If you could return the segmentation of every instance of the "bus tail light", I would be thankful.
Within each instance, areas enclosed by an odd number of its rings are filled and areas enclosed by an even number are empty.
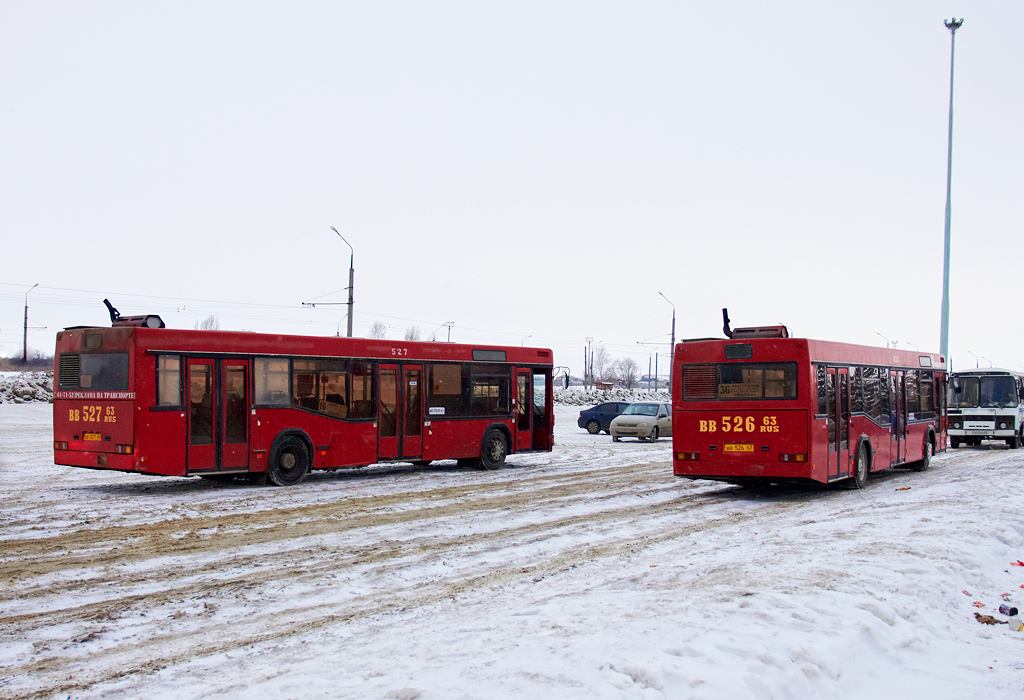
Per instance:
[[[779,456],[779,461],[784,462],[807,462],[807,454],[781,453]]]
[[[117,444],[115,450],[115,452],[119,454],[124,454],[131,455],[133,452],[133,446],[129,445]]]
[[[54,450],[68,450],[68,442],[64,441],[54,441]]]
[[[676,454],[677,461],[700,461],[700,452],[680,452]]]

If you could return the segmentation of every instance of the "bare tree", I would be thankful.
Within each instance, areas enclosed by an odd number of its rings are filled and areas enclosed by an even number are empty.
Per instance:
[[[640,371],[638,364],[633,358],[625,357],[615,362],[612,367],[612,371],[617,380],[627,389],[633,389],[636,385],[639,379]]]
[[[199,330],[220,330],[220,326],[219,319],[214,315],[210,315],[202,321],[196,321],[194,324],[194,329]]]
[[[592,371],[594,379],[603,381],[608,378],[607,373],[611,367],[612,361],[610,356],[605,349],[603,345],[598,345],[593,349],[592,362]]]
[[[374,321],[370,327],[368,337],[375,339],[385,339],[387,336],[387,325],[379,321]]]
[[[416,324],[408,328],[405,334],[405,341],[416,341],[420,340],[421,334],[419,327]]]

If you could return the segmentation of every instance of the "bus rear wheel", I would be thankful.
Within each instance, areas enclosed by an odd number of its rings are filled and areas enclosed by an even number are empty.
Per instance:
[[[868,465],[867,446],[862,444],[858,451],[855,463],[855,467],[853,477],[853,488],[858,489],[864,489],[867,483],[869,474]]]
[[[922,460],[913,464],[912,467],[915,471],[926,471],[930,466],[933,450],[931,440],[926,440],[924,448],[924,454]]]
[[[278,486],[288,486],[297,484],[303,480],[308,473],[310,460],[308,450],[303,440],[295,436],[290,436],[283,439],[272,452],[267,475],[269,481]]]
[[[485,434],[483,442],[481,456],[479,462],[480,466],[484,469],[491,470],[500,468],[504,464],[508,449],[507,441],[503,433],[498,430],[492,429]]]

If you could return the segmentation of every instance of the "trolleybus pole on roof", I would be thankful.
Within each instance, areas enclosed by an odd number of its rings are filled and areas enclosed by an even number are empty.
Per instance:
[[[946,205],[945,210],[943,286],[941,313],[940,353],[948,357],[949,294],[950,245],[951,233],[951,173],[952,151],[953,121],[953,76],[955,45],[955,33],[965,20],[954,18],[944,21],[945,26],[951,33],[950,95],[948,129],[947,180]]]
[[[353,333],[353,310],[354,302],[353,298],[354,286],[354,249],[333,225],[329,227],[350,247],[350,261],[348,294],[348,310],[347,337],[352,337]]]

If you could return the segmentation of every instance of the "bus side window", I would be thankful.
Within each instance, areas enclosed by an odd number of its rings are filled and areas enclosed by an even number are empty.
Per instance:
[[[826,369],[824,365],[816,365],[818,407],[817,411],[818,415],[825,415],[827,408],[826,385]]]
[[[180,407],[182,395],[181,378],[181,358],[177,355],[159,355],[157,359],[157,406],[166,407]]]

